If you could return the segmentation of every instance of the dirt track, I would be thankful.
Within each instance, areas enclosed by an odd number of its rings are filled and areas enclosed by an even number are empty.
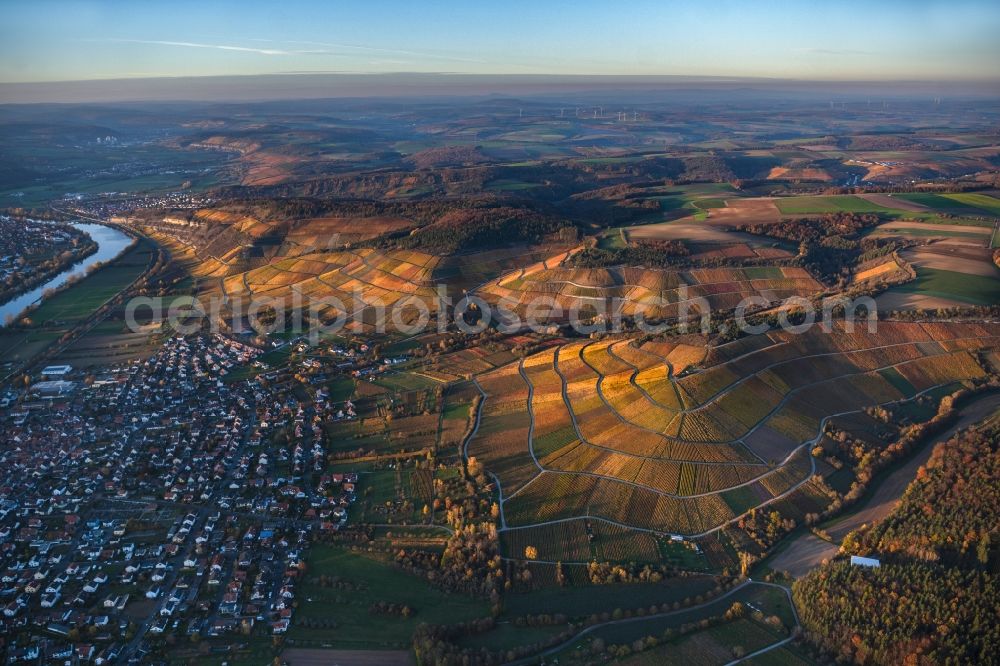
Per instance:
[[[824,559],[831,559],[838,553],[839,546],[825,541],[810,533],[807,533],[799,537],[769,563],[773,570],[787,572],[795,578],[801,577],[817,566],[821,564]]]

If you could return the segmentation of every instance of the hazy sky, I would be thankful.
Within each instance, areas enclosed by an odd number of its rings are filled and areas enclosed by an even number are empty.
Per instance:
[[[818,79],[997,79],[1000,75],[1000,3],[993,0],[909,0],[769,1],[571,0],[566,2],[389,0],[293,0],[198,2],[183,0],[0,0],[0,83],[142,77],[260,74],[294,72],[453,72],[484,74],[673,74],[707,76],[754,76]]]

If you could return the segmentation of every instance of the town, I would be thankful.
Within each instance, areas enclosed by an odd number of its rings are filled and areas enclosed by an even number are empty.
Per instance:
[[[3,412],[0,493],[0,570],[2,574],[0,636],[16,636],[28,627],[51,637],[25,646],[9,645],[12,660],[76,660],[110,663],[120,656],[141,659],[163,635],[193,638],[248,634],[256,624],[265,624],[273,634],[284,634],[292,618],[299,570],[311,531],[335,531],[347,522],[347,509],[356,498],[356,473],[321,474],[325,458],[319,424],[344,413],[321,400],[305,409],[292,398],[277,398],[253,381],[224,382],[227,371],[252,363],[261,351],[225,337],[171,337],[153,357],[82,376],[66,365],[45,367],[15,408]],[[294,429],[296,446],[275,452],[261,444],[280,428]]]

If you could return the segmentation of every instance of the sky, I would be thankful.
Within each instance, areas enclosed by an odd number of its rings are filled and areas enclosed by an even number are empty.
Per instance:
[[[821,2],[808,0],[704,1],[639,0],[503,1],[277,0],[172,1],[147,0],[0,0],[0,83],[70,81],[129,78],[248,75],[315,72],[340,73],[424,72],[477,74],[670,75],[785,78],[815,80],[997,80],[1000,75],[1000,3],[993,0],[846,0]]]

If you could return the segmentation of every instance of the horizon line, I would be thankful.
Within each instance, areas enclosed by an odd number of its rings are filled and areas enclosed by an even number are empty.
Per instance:
[[[276,73],[142,76],[51,81],[18,81],[0,82],[0,105],[43,103],[75,103],[173,101],[179,102],[276,101],[363,98],[481,96],[503,94],[576,94],[606,91],[615,84],[630,88],[630,92],[670,92],[662,86],[703,85],[717,92],[727,86],[752,85],[778,92],[782,87],[802,92],[806,88],[896,86],[902,90],[880,92],[884,97],[906,92],[912,95],[919,86],[933,86],[952,90],[952,94],[1000,98],[1000,78],[882,78],[878,79],[838,78],[800,78],[753,76],[664,74],[596,74],[530,73],[486,74],[451,72],[414,72],[295,71]],[[341,84],[337,89],[317,88],[306,84]],[[252,89],[253,82],[267,83],[267,89]]]

